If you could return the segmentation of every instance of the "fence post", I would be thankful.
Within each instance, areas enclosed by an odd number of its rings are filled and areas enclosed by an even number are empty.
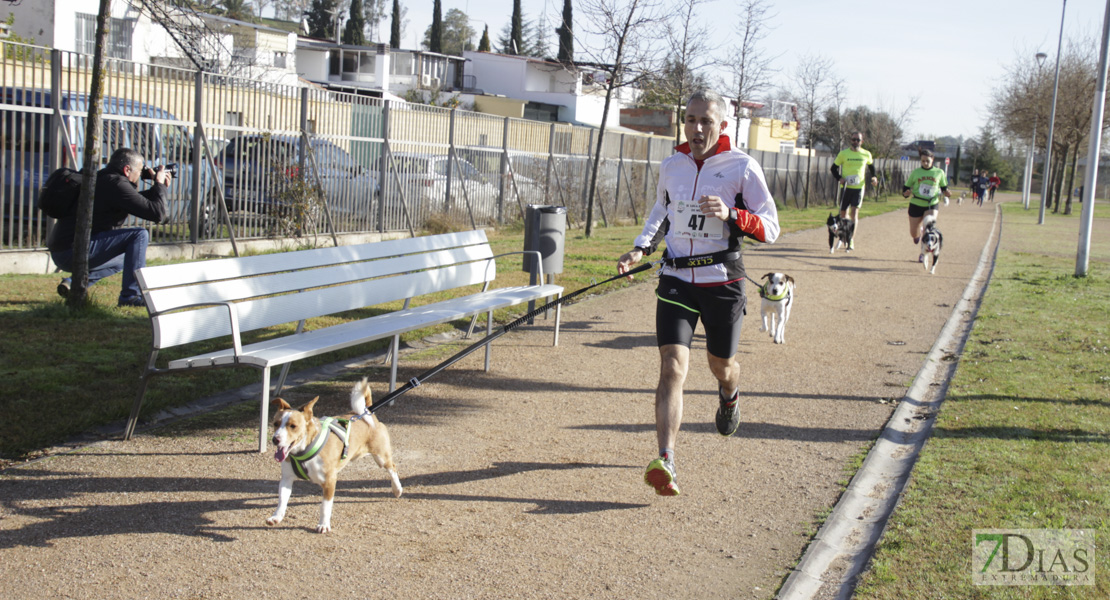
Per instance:
[[[391,101],[383,98],[383,122],[382,126],[383,140],[383,148],[379,158],[378,205],[377,209],[378,217],[378,232],[385,233],[385,212],[387,189],[392,190],[391,180],[389,176],[391,163],[390,156],[391,149],[390,138],[390,107]],[[392,193],[387,195],[392,198]]]
[[[500,169],[500,180],[498,202],[498,224],[504,224],[504,203],[507,177],[509,172],[508,168],[509,156],[508,152],[509,140],[509,117],[503,117],[503,130],[502,149]]]
[[[551,205],[550,199],[551,195],[550,192],[551,178],[554,161],[554,144],[556,128],[555,122],[551,122],[549,129],[548,157],[545,177],[544,194],[544,205]]]
[[[651,158],[652,156],[652,150],[654,143],[654,138],[648,138],[644,176],[644,192],[643,190],[645,204],[644,211],[646,219],[653,205],[652,198],[649,185],[652,172]]]
[[[302,141],[302,147],[299,153],[299,160],[298,165],[299,169],[299,173],[303,174],[307,173],[306,166],[308,151],[309,138],[307,129],[308,125],[308,101],[309,87],[301,88],[300,99],[300,114],[299,129],[301,133]]]
[[[580,208],[582,212],[583,220],[586,217],[589,189],[592,155],[593,157],[593,145],[594,141],[593,130],[587,130],[588,134],[588,145],[585,166],[583,170],[583,182],[581,195],[582,203]],[[584,227],[588,230],[593,228],[591,223],[586,223]]]
[[[203,80],[203,74],[202,70],[197,70],[194,79],[194,131],[192,147],[191,192],[189,221],[190,219],[190,243],[197,244],[200,238],[201,190],[201,170],[204,165],[204,160],[202,156],[204,131],[203,126],[204,107]]]
[[[618,166],[615,193],[614,216],[614,220],[619,219],[619,211],[621,184],[621,178],[623,174],[624,158],[624,152],[625,134],[621,133],[620,136],[620,140],[618,156]]]
[[[448,162],[446,178],[445,195],[445,212],[450,213],[451,208],[452,189],[453,177],[455,169],[455,145],[454,141],[455,131],[455,120],[456,110],[452,108],[449,114]]]
[[[54,97],[51,136],[52,143],[51,147],[55,149],[51,155],[51,163],[50,168],[51,172],[61,167],[63,158],[66,152],[69,152],[68,144],[65,144],[62,132],[63,126],[61,111],[62,104],[61,99],[61,51],[57,49],[51,49],[51,93],[53,99]]]

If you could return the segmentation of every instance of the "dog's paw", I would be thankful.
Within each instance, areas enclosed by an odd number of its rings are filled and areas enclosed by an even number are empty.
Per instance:
[[[266,525],[271,527],[277,525],[283,521],[281,517],[272,516],[265,520]]]
[[[331,529],[330,523],[320,523],[316,528],[316,532],[321,534],[326,533],[330,533]]]

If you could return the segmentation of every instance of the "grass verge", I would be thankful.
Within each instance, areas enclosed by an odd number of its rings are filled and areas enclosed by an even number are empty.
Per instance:
[[[1074,278],[1079,216],[1047,215],[1045,225],[1036,225],[1037,212],[1009,203],[1004,210],[1002,242],[993,276],[931,438],[915,468],[909,488],[889,524],[869,570],[860,580],[855,599],[955,598],[1110,598],[1110,558],[1104,547],[1110,536],[1110,307],[1110,206],[1099,204],[1088,277]],[[973,531],[979,529],[1093,529],[1099,545],[1089,565],[1096,577],[1094,586],[973,585]],[[1045,572],[1059,575],[1064,567],[1084,568],[1069,555],[1065,560],[1044,559]],[[1021,566],[1019,549],[1011,547],[1010,568]]]
[[[58,275],[0,275],[0,373],[5,379],[0,391],[0,409],[8,416],[9,426],[0,438],[0,469],[9,461],[32,458],[78,434],[127,417],[138,390],[139,378],[149,357],[151,332],[147,313],[143,309],[114,307],[120,275],[107,279],[90,289],[90,307],[73,313],[55,293]],[[570,292],[614,275],[616,259],[630,248],[640,226],[597,227],[589,239],[581,229],[567,229],[564,252],[564,272],[555,279]],[[243,368],[210,370],[153,378],[143,405],[144,414],[188,404],[199,398],[260,381],[256,370]],[[822,226],[830,207],[820,206],[804,210],[784,209],[779,216],[784,232]],[[488,235],[496,253],[517,251],[523,247],[523,228],[511,225]],[[519,285],[528,282],[519,256],[499,258],[497,286]],[[296,363],[297,370],[363,355],[385,347],[386,340]],[[310,330],[400,307],[399,303],[309,321]],[[225,347],[228,340],[215,340],[209,343],[163,351],[158,362]],[[901,197],[887,201],[865,201],[861,217],[906,207]],[[405,342],[452,328],[467,327],[469,320],[404,335]],[[495,320],[504,324],[525,312],[525,306],[495,312]],[[258,335],[244,335],[244,343],[292,331],[293,323]],[[598,288],[595,294],[630,284],[622,279]],[[423,299],[421,303],[429,302],[443,297]],[[637,284],[651,280],[637,277]]]

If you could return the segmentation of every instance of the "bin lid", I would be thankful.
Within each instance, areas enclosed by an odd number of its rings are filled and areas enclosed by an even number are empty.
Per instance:
[[[567,212],[567,208],[562,206],[548,206],[537,206],[536,209],[537,210],[544,213],[563,214]]]

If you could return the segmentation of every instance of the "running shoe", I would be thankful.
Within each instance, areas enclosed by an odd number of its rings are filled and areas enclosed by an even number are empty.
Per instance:
[[[723,436],[730,436],[734,434],[738,427],[739,423],[740,413],[738,404],[739,398],[739,389],[731,398],[720,398],[720,403],[715,420],[718,432]]]
[[[924,257],[923,253],[921,254],[919,254],[919,258],[918,258],[917,262],[922,263],[924,262]]]
[[[656,494],[662,496],[676,496],[680,494],[679,489],[675,481],[676,475],[673,461],[660,457],[650,462],[644,476],[644,481],[655,489]]]

